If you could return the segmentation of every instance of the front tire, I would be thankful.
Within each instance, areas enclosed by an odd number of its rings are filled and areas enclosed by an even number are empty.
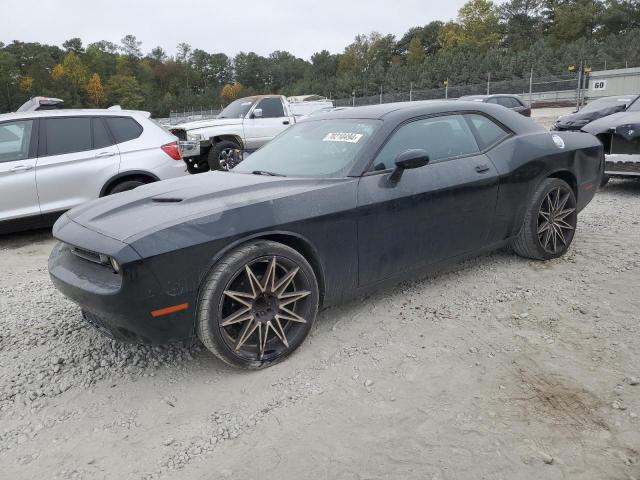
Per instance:
[[[240,153],[240,147],[233,141],[224,140],[220,142],[213,144],[208,153],[208,163],[211,171],[218,170],[227,170],[226,165],[230,163],[236,164],[238,163],[237,158]]]
[[[224,362],[232,366],[247,369],[261,369],[272,365],[284,359],[300,346],[312,328],[317,313],[319,298],[318,284],[313,269],[302,255],[290,247],[271,241],[259,240],[239,247],[228,254],[214,266],[206,278],[200,291],[197,318],[197,332],[200,339],[211,352]]]
[[[522,257],[539,260],[547,260],[564,255],[572,242],[577,224],[577,216],[576,197],[571,187],[565,181],[555,178],[546,178],[538,187],[531,198],[528,204],[523,225],[518,235],[512,244],[513,250]]]

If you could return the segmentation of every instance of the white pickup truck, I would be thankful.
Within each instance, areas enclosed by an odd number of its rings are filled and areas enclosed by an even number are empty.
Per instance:
[[[294,123],[298,115],[305,115],[317,110],[332,107],[332,102],[327,100],[316,100],[312,102],[297,102],[291,103],[282,95],[261,95],[238,99],[227,106],[216,118],[179,124],[169,130],[179,138],[183,157],[191,173],[197,173],[210,170],[224,169],[238,162],[242,152],[250,152],[257,149]]]

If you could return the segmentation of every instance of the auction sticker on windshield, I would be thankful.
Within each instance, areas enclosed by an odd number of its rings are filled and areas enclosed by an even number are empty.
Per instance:
[[[328,133],[322,141],[329,142],[341,142],[354,143],[358,143],[363,136],[363,134],[355,133]]]

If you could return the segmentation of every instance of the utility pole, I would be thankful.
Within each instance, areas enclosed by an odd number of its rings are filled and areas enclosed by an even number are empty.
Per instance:
[[[587,67],[585,61],[585,64],[583,68],[583,88],[582,103],[581,101],[582,106],[584,106],[586,98],[585,91],[587,91],[588,87],[588,76],[592,69],[591,67]]]
[[[413,93],[413,82],[410,82],[410,86],[409,99],[410,102],[413,101],[412,95]]]
[[[581,85],[582,77],[583,64],[583,60],[581,60],[578,72],[577,90],[576,95],[576,110],[578,110],[580,106]]]
[[[533,76],[533,68],[532,66],[530,73],[529,92],[529,107],[531,107],[532,103],[532,94]]]
[[[487,86],[487,95],[490,95],[490,89],[491,75],[489,71],[488,75]]]
[[[383,92],[383,88],[381,84],[380,88],[379,101],[380,104],[382,104]]]
[[[449,79],[447,78],[445,82],[445,99],[448,99],[448,93]]]
[[[355,107],[355,90],[353,90],[352,93],[352,106]]]

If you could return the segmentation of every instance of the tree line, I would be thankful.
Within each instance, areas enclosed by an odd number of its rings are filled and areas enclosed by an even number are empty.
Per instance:
[[[412,28],[399,38],[378,33],[360,34],[340,53],[334,54],[322,49],[306,61],[286,51],[276,51],[267,56],[245,51],[231,57],[223,53],[211,53],[180,42],[174,56],[158,46],[143,54],[141,42],[133,35],[127,35],[117,44],[105,40],[85,45],[80,38],[71,38],[59,46],[14,41],[6,45],[0,42],[0,111],[13,111],[32,95],[61,97],[70,107],[100,107],[118,104],[125,108],[145,109],[157,116],[165,116],[172,110],[225,104],[237,97],[257,93],[281,93],[285,95],[320,94],[337,98],[373,95],[382,89],[386,92],[407,91],[412,84],[415,89],[441,87],[445,80],[458,85],[484,82],[489,72],[493,81],[528,77],[531,68],[538,77],[567,74],[568,66],[584,61],[595,68],[640,65],[640,0],[511,0],[499,5],[487,0],[470,0],[460,8],[456,19],[448,22],[436,21]],[[417,12],[404,12],[415,17]]]

